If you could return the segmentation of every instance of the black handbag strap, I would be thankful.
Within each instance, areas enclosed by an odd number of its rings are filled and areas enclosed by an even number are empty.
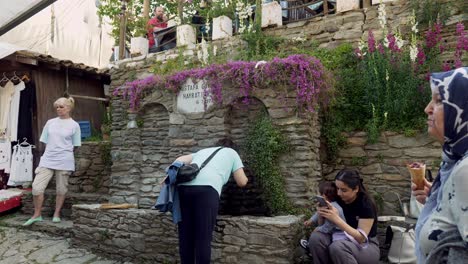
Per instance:
[[[210,155],[202,164],[199,169],[199,171],[203,169],[211,159],[215,156],[217,152],[223,148],[224,147],[221,147],[219,148]]]

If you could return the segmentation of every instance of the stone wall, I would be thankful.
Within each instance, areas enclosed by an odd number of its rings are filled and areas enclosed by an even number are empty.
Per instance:
[[[174,104],[176,98],[165,93],[152,95],[146,107],[139,112],[137,118],[145,124],[139,129],[126,129],[128,118],[125,104],[117,98],[112,99],[114,119],[112,131],[113,159],[116,163],[112,169],[111,191],[112,201],[138,203],[142,208],[146,208],[152,204],[159,191],[158,181],[164,176],[163,169],[177,156],[209,146],[219,138],[225,135],[237,136],[238,143],[242,143],[246,122],[230,121],[227,117],[227,109],[237,98],[233,98],[219,109],[213,110],[203,115],[179,115]],[[307,203],[307,197],[314,191],[317,180],[321,176],[320,166],[313,164],[318,158],[319,125],[314,116],[308,123],[285,113],[282,108],[271,108],[277,101],[277,95],[273,89],[267,89],[256,97],[266,107],[269,116],[283,121],[275,122],[292,138],[293,153],[281,163],[287,185],[288,196],[297,204],[301,205]],[[377,39],[382,37],[382,31],[378,22],[377,5],[369,8],[348,11],[285,25],[280,27],[268,28],[263,31],[269,34],[287,38],[304,37],[308,43],[318,43],[323,47],[334,47],[345,42],[356,44],[362,39],[367,39],[368,30],[372,29]],[[183,56],[186,63],[195,58],[202,60],[202,45],[193,45],[141,57],[119,61],[111,69],[111,91],[125,82],[148,76],[153,65],[163,64],[179,56]],[[389,30],[399,29],[402,34],[409,32],[408,22],[411,12],[407,1],[388,1],[386,10]],[[220,55],[230,57],[246,44],[237,37],[231,37],[210,42],[210,47]],[[456,8],[451,11],[451,16],[443,33],[448,45],[453,46],[456,40],[454,32],[456,21],[466,21],[466,14]],[[256,214],[262,212],[260,208],[249,211],[252,205],[246,204],[239,204],[236,210],[228,212],[224,208],[233,208],[223,199],[221,211],[227,214]],[[239,201],[234,198],[244,195],[230,183],[226,188],[225,197],[232,196],[231,201]],[[262,192],[255,186],[249,186],[250,199],[259,196]],[[239,112],[228,117],[233,120],[241,120],[247,118]],[[289,168],[293,162],[300,167],[291,175]],[[248,175],[253,183],[255,179]]]
[[[148,208],[153,205],[160,189],[160,182],[165,176],[164,169],[178,156],[196,151],[202,148],[213,146],[223,136],[232,136],[237,144],[242,145],[249,126],[258,115],[268,115],[284,134],[290,146],[290,152],[282,158],[280,165],[285,179],[289,198],[297,205],[305,204],[310,196],[320,175],[320,164],[318,155],[320,127],[317,122],[317,116],[313,114],[298,117],[294,110],[285,110],[279,94],[272,89],[267,88],[258,90],[250,100],[257,102],[245,106],[240,104],[235,91],[227,85],[224,89],[225,105],[211,107],[203,113],[193,114],[183,114],[177,111],[175,94],[157,91],[144,102],[136,118],[142,126],[135,128],[127,129],[128,115],[123,104],[118,97],[112,100],[113,114],[112,147],[113,164],[111,178],[110,194],[112,202],[121,203],[125,202],[138,204],[140,208]],[[239,206],[238,214],[242,213],[261,214],[263,209],[249,211],[250,204],[255,200],[258,205],[259,191],[253,179],[241,195],[244,200]],[[227,195],[237,200],[239,195],[228,191]],[[294,163],[296,170],[290,170],[289,166]],[[243,160],[247,168],[249,161]],[[239,120],[244,116],[248,120]]]
[[[300,37],[305,38],[307,43],[315,43],[322,47],[333,48],[345,43],[353,43],[356,47],[361,39],[366,40],[368,36],[368,31],[371,29],[377,40],[383,39],[383,33],[378,20],[377,4],[369,8],[364,8],[325,16],[321,16],[308,20],[291,23],[280,27],[268,28],[263,31],[268,34],[279,36],[289,39]],[[407,36],[411,31],[409,23],[412,12],[409,0],[395,0],[386,2],[386,16],[388,24],[388,29],[392,32],[400,32],[403,36]],[[446,24],[442,33],[443,38],[448,46],[454,48],[456,45],[455,24],[461,21],[468,27],[468,18],[465,11],[459,1],[453,0],[443,0],[446,2],[451,2],[455,3],[450,11],[451,15]],[[444,54],[448,58],[453,59],[453,52]],[[419,31],[424,32],[423,26],[419,26]]]
[[[111,157],[110,154],[110,142],[106,141],[100,142],[83,142],[81,147],[79,147],[75,154],[75,159],[76,169],[73,175],[69,180],[69,191],[77,193],[94,193],[107,194],[109,190],[110,180]]]
[[[178,241],[176,227],[169,216],[153,210],[136,209],[118,210],[99,210],[97,205],[74,205],[73,210],[74,225],[73,230],[72,243],[80,247],[86,248],[103,255],[123,261],[131,261],[135,263],[180,263],[178,256]],[[297,235],[301,227],[302,220],[295,216],[265,217],[220,217],[217,222],[212,245],[212,263],[291,263],[298,239]]]
[[[283,157],[280,164],[289,198],[297,205],[309,204],[308,200],[315,191],[317,180],[332,179],[338,170],[346,166],[358,168],[364,177],[366,185],[377,194],[378,204],[384,208],[381,214],[397,214],[395,195],[390,192],[395,191],[405,198],[409,195],[409,176],[404,163],[416,160],[425,161],[431,168],[440,158],[440,146],[422,134],[412,138],[389,132],[384,133],[377,144],[366,144],[366,135],[362,133],[348,133],[348,147],[342,150],[336,164],[319,164],[320,126],[316,115],[303,118],[282,109],[277,93],[274,88],[258,90],[252,99],[257,103],[248,108],[239,108],[229,83],[223,89],[228,98],[222,106],[208,109],[204,114],[182,114],[177,112],[175,95],[167,92],[156,92],[148,96],[138,113],[128,113],[126,103],[117,98],[112,98],[113,119],[112,128],[112,158],[113,162],[109,188],[110,202],[138,204],[140,209],[100,211],[91,206],[74,206],[75,232],[74,243],[122,260],[154,261],[160,263],[177,261],[177,241],[176,230],[169,217],[154,211],[146,210],[155,201],[160,189],[159,181],[164,177],[164,168],[178,156],[209,146],[225,135],[230,135],[241,145],[245,137],[245,130],[253,114],[265,114],[271,117],[286,136],[291,146],[291,153]],[[300,233],[300,221],[294,216],[269,218],[245,216],[239,217],[219,216],[213,247],[213,263],[233,262],[246,263],[292,263],[291,248],[297,244],[296,234]],[[317,43],[322,47],[335,47],[344,42],[356,44],[362,39],[366,39],[369,29],[373,30],[377,38],[382,38],[377,18],[377,6],[369,8],[320,17],[279,27],[265,29],[266,34],[281,36],[286,38],[305,37],[308,44]],[[111,69],[111,91],[128,81],[143,78],[151,74],[151,67],[182,55],[187,64],[192,58],[203,58],[201,44],[116,62]],[[225,214],[261,214],[264,209],[258,206],[258,198],[262,191],[255,186],[255,177],[249,173],[249,198],[239,202],[239,197],[246,196],[231,182],[225,187],[220,211]],[[386,8],[390,29],[399,28],[404,35],[409,29],[406,24],[411,12],[405,1],[394,1]],[[210,42],[210,47],[219,54],[232,58],[234,53],[246,45],[239,38],[233,37]],[[443,34],[448,37],[448,45],[455,43],[454,24],[467,19],[459,10],[455,10]],[[139,121],[139,128],[127,129],[127,122],[133,118]]]
[[[363,177],[365,185],[375,194],[376,202],[380,208],[379,215],[389,215],[402,214],[397,204],[397,199],[395,192],[399,194],[402,198],[408,200],[410,193],[410,175],[405,165],[414,161],[424,162],[428,169],[432,170],[433,177],[437,176],[437,172],[441,159],[441,145],[426,134],[419,134],[415,136],[409,137],[393,132],[386,132],[382,133],[377,143],[373,144],[367,144],[367,135],[363,132],[355,132],[351,133],[347,133],[347,147],[341,150],[338,158],[335,163],[331,164],[324,163],[322,167],[325,179],[329,180],[333,180],[337,172],[341,169],[345,167],[358,169]]]

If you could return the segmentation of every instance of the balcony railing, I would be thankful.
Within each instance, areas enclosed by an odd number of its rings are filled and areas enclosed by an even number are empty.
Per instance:
[[[336,0],[281,0],[280,3],[282,7],[282,15],[284,24],[301,21],[308,20],[315,17],[335,13],[336,9]]]

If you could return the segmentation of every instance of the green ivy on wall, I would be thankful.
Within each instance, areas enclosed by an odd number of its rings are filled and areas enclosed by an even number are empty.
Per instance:
[[[111,151],[112,147],[110,142],[104,142],[104,141],[99,143],[100,150],[101,154],[101,159],[103,163],[109,170],[112,165],[112,160]]]
[[[286,195],[284,179],[281,174],[279,164],[279,159],[281,155],[287,152],[288,146],[284,137],[279,130],[273,125],[271,120],[267,117],[262,117],[257,120],[250,129],[248,133],[245,146],[244,145],[248,165],[253,171],[256,178],[263,192],[263,197],[267,207],[270,211],[272,215],[279,215],[291,212],[292,206]]]

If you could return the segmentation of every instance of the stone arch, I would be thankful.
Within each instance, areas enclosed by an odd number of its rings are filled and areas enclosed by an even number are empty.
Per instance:
[[[140,178],[140,192],[139,208],[148,208],[154,205],[155,200],[160,190],[160,182],[165,176],[164,168],[166,167],[168,162],[167,158],[170,150],[168,140],[169,130],[170,126],[168,109],[160,103],[148,103],[140,111],[137,120],[140,129],[141,149],[142,158],[140,168],[141,173]]]
[[[249,179],[248,185],[242,189],[237,186],[232,176],[228,183],[224,186],[221,198],[220,207],[220,214],[229,215],[265,215],[268,213],[261,196],[262,192],[255,180],[254,176],[248,166],[248,161],[245,160],[242,147],[245,143],[246,137],[251,125],[260,117],[268,116],[268,112],[264,103],[256,97],[243,97],[233,100],[227,107],[224,118],[225,134],[233,139],[233,140],[240,148],[240,155],[243,160],[246,174]],[[243,103],[244,100],[248,100],[248,104]]]

